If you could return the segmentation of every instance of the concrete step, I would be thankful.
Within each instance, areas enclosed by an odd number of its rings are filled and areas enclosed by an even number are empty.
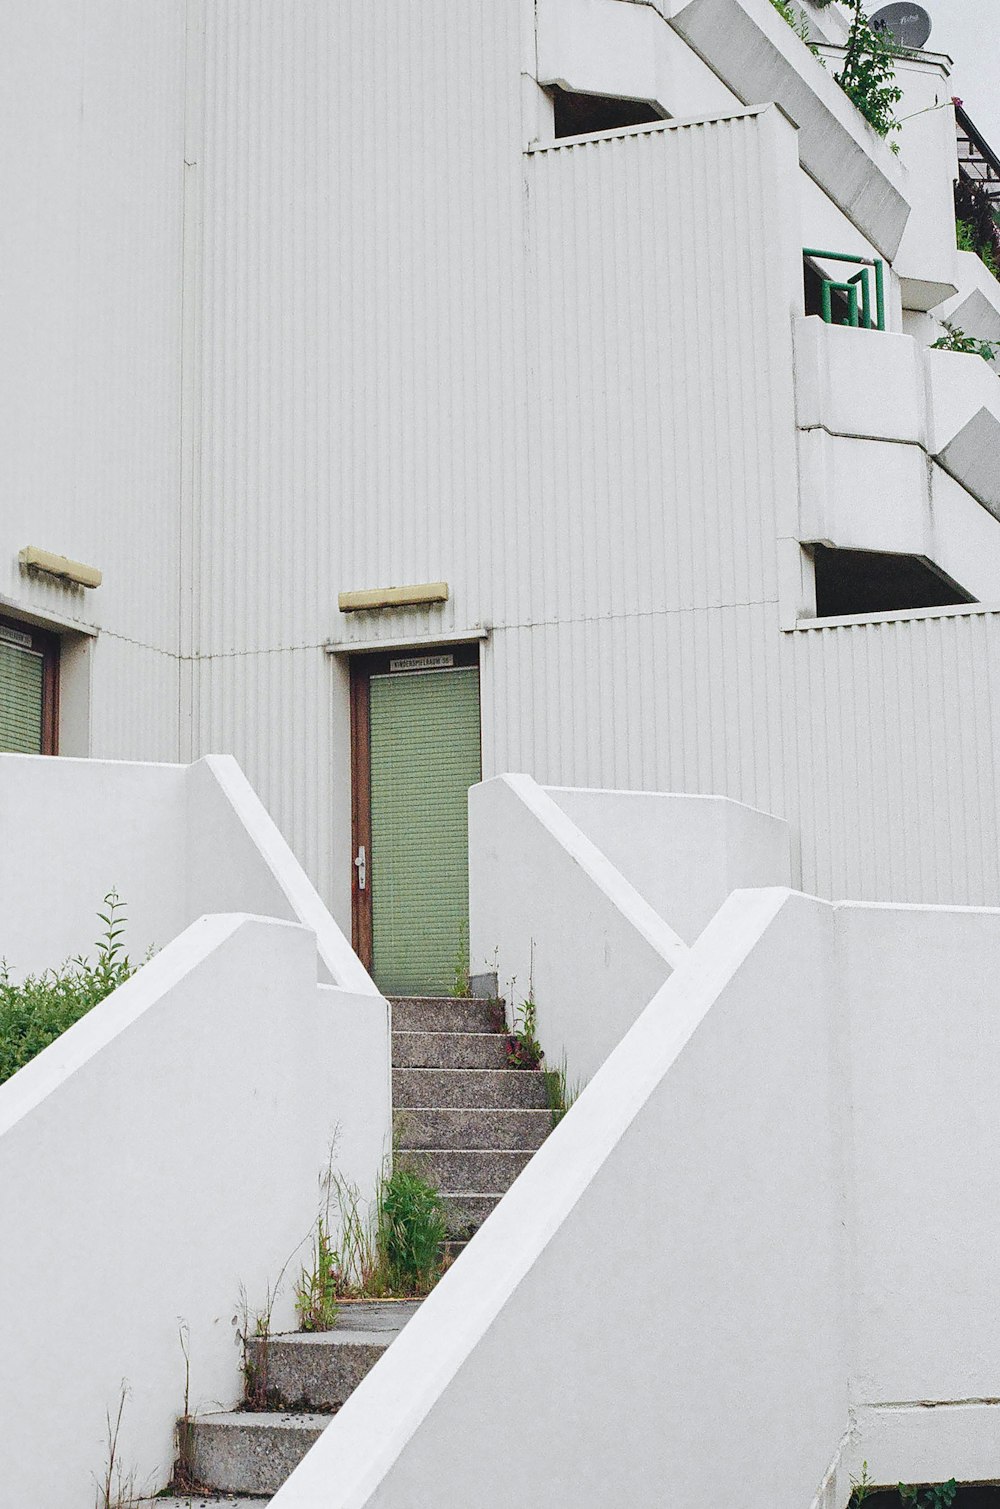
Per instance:
[[[415,1149],[399,1148],[396,1156],[444,1194],[459,1191],[473,1191],[483,1194],[504,1194],[533,1155],[529,1150],[461,1149]]]
[[[453,1241],[466,1241],[474,1235],[501,1198],[499,1194],[456,1193],[441,1195],[447,1218],[449,1238]]]
[[[442,1032],[393,1031],[392,1036],[392,1063],[394,1068],[419,1067],[458,1068],[507,1068],[507,1051],[509,1040],[507,1034]]]
[[[402,1110],[411,1107],[441,1107],[542,1109],[549,1106],[544,1073],[532,1070],[450,1069],[393,1069],[392,1078],[393,1105]]]
[[[399,1031],[477,1033],[496,1033],[498,1029],[503,1030],[503,1007],[491,999],[479,997],[454,998],[450,997],[390,997],[392,1030]]]
[[[548,1109],[488,1109],[425,1107],[394,1111],[394,1130],[396,1143],[411,1148],[459,1148],[538,1149],[552,1128],[552,1115]]]
[[[266,1509],[271,1502],[270,1497],[266,1498],[226,1495],[193,1495],[186,1494],[178,1496],[159,1496],[154,1499],[146,1499],[135,1501],[136,1509],[218,1509],[218,1506],[232,1506],[232,1509]]]
[[[332,1415],[312,1412],[224,1412],[198,1416],[189,1428],[190,1456],[189,1465],[194,1478],[219,1492],[265,1496],[275,1494],[329,1423]]]
[[[407,1302],[353,1302],[342,1307],[335,1329],[322,1333],[291,1333],[275,1335],[265,1344],[255,1338],[248,1342],[249,1359],[255,1368],[265,1367],[267,1396],[276,1408],[310,1411],[332,1411],[339,1407],[383,1354],[418,1307],[419,1301]]]
[[[388,1332],[398,1334],[420,1306],[422,1300],[404,1300],[387,1299],[383,1300],[339,1300],[339,1311],[336,1330],[342,1332],[347,1330]]]

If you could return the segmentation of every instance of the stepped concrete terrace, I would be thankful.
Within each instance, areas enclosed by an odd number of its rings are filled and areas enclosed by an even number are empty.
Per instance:
[[[439,1188],[448,1216],[447,1257],[454,1261],[552,1129],[552,1119],[543,1071],[509,1068],[503,1003],[489,998],[392,998],[392,1073],[396,1156]],[[248,1363],[266,1374],[267,1409],[244,1408],[199,1416],[188,1427],[188,1468],[203,1492],[147,1501],[151,1509],[193,1509],[222,1503],[252,1509],[267,1504],[325,1429],[331,1419],[415,1313],[420,1300],[343,1301],[335,1328],[327,1333],[286,1333],[248,1343]]]

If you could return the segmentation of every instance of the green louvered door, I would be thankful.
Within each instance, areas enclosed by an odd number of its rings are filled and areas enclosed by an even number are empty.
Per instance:
[[[460,666],[453,669],[371,675],[369,699],[371,850],[368,877],[371,895],[373,977],[385,994],[447,994],[454,984],[457,964],[467,944],[468,908],[468,855],[467,792],[481,776],[479,684],[478,666]]]
[[[38,754],[43,752],[44,658],[41,653],[0,639],[0,752]]]

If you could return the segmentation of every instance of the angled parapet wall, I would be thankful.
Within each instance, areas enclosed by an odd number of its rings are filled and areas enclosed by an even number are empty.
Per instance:
[[[369,1190],[384,1151],[389,1091],[367,997],[316,985],[316,939],[304,926],[267,919],[219,915],[195,923],[0,1089],[0,1289],[6,1298],[3,1351],[8,1383],[3,1408],[5,1451],[0,1481],[0,1509],[39,1503],[50,1509],[78,1509],[107,1465],[106,1410],[114,1421],[122,1387],[126,1389],[117,1460],[139,1489],[154,1492],[167,1482],[174,1456],[174,1423],[185,1403],[185,1345],[190,1359],[190,1410],[234,1405],[240,1390],[241,1292],[252,1320],[277,1285],[274,1329],[293,1325],[292,1285],[318,1204],[320,1178],[333,1151],[338,1172]]]
[[[993,1481],[1000,1477],[1000,1408],[996,1366],[1000,1350],[1000,1304],[996,1260],[1000,1231],[996,1194],[1000,1157],[1000,1013],[996,980],[1000,966],[1000,911],[984,909],[841,904],[836,908],[837,980],[849,1012],[853,1168],[850,1225],[852,1234],[851,1391],[859,1427],[853,1451],[856,1468],[866,1459],[874,1482]]]
[[[652,792],[547,787],[547,793],[687,944],[692,944],[735,888],[787,885],[791,882],[790,829],[785,821],[724,797]]]
[[[161,947],[202,913],[239,910],[305,923],[316,933],[320,979],[379,999],[375,987],[239,767],[230,756],[208,756],[190,766],[66,759],[4,754],[0,756],[0,891],[6,899],[0,927],[0,952],[16,974],[60,964],[66,958],[88,950],[99,926],[94,917],[106,892],[115,886],[127,906],[126,946],[136,960],[150,947]]]
[[[686,955],[686,944],[554,800],[527,775],[504,775],[471,788],[469,796],[470,886],[470,951],[473,971],[495,971],[510,1014],[530,995],[537,1005],[538,1035],[553,1068],[565,1061],[570,1081],[589,1080],[629,1029],[651,996]]]
[[[780,1509],[807,1509],[844,1431],[848,1408],[843,1331],[843,1186],[838,1171],[843,1064],[829,989],[833,933],[831,908],[805,898],[775,891],[737,894],[723,908],[428,1300],[274,1500],[275,1509],[402,1509],[432,1503],[446,1509],[677,1503],[687,1509],[713,1509],[734,1501]]]
[[[975,252],[958,251],[956,255],[959,292],[933,310],[934,316],[942,322],[947,322],[969,335],[988,342],[1000,342],[1000,283]]]
[[[993,990],[1000,953],[1000,911],[831,904],[779,889],[732,895],[498,1206],[469,1247],[274,1500],[275,1509],[389,1509],[621,1504],[673,1503],[696,1509],[734,1502],[777,1509],[843,1509],[864,1461],[875,1484],[1000,1478],[994,1361],[1000,1348],[995,1185],[1000,1159],[1000,1027]]]
[[[910,211],[908,174],[838,85],[767,0],[655,0],[662,14],[745,104],[775,101],[799,128],[799,153],[802,166],[882,255],[891,260],[898,249]]]

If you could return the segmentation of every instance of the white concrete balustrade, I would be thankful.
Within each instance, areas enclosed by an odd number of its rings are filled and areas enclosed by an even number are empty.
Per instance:
[[[102,895],[117,885],[128,914],[124,943],[138,964],[151,944],[159,950],[126,982],[0,1087],[0,1291],[6,1298],[3,1356],[9,1383],[4,1403],[0,1509],[79,1509],[108,1463],[107,1411],[114,1420],[123,1386],[126,1392],[117,1456],[139,1489],[155,1492],[168,1481],[174,1458],[174,1422],[184,1403],[186,1337],[192,1410],[236,1404],[241,1391],[237,1326],[244,1292],[252,1320],[275,1289],[274,1328],[294,1325],[293,1284],[318,1206],[320,1177],[328,1165],[370,1195],[389,1145],[390,1105],[388,1009],[233,760],[211,757],[187,767],[0,755],[0,951],[20,976],[91,950]]]
[[[683,1509],[714,1509],[733,1498],[772,1509],[843,1509],[864,1460],[874,1483],[1000,1478],[995,1370],[1000,1328],[994,1188],[1000,1153],[1000,1025],[992,989],[1000,956],[1000,911],[825,903],[781,888],[733,893],[407,1328],[357,1390],[274,1501],[276,1509],[407,1509],[432,1497],[440,1508],[659,1503],[664,1483]],[[550,922],[573,950],[572,896]]]
[[[1000,597],[1000,482],[1000,378],[979,355],[923,348],[912,336],[829,325],[815,316],[795,320],[795,382],[800,468],[800,538],[848,548],[925,555],[982,601]]]

